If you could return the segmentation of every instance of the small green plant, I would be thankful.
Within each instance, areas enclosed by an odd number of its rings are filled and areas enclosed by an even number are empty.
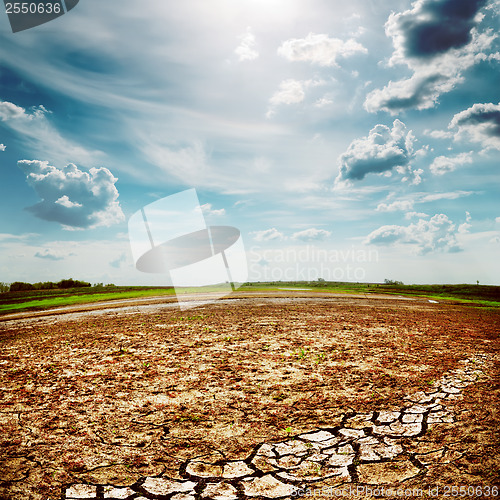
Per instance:
[[[285,432],[289,435],[291,434],[292,430],[292,428],[291,427],[287,427],[286,429],[285,427]]]
[[[306,356],[308,349],[306,350],[303,349],[305,348],[300,348],[299,352],[298,353],[298,359],[304,359]]]

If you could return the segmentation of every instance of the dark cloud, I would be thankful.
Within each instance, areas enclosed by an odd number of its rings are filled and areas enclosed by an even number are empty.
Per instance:
[[[455,115],[449,125],[449,129],[458,129],[454,139],[458,140],[465,137],[473,142],[481,143],[484,147],[491,148],[500,149],[500,103],[496,104],[490,103],[477,103],[469,108]]]
[[[353,141],[345,153],[340,156],[340,171],[336,181],[355,180],[361,180],[369,173],[379,173],[391,170],[395,167],[407,167],[413,155],[413,146],[414,138],[411,131],[407,131],[405,124],[399,120],[395,120],[392,129],[384,125],[378,124],[370,131],[368,136]]]
[[[91,168],[89,172],[81,171],[75,164],[70,164],[61,169],[51,166],[47,162],[35,160],[22,160],[17,164],[26,175],[28,184],[34,189],[42,201],[26,209],[42,220],[59,222],[65,226],[79,228],[87,228],[101,226],[109,226],[123,220],[124,216],[117,200],[118,192],[115,186],[116,179],[107,168]]]
[[[47,249],[46,249],[42,252],[36,252],[34,256],[38,258],[55,261],[64,260],[64,257],[58,254]]]
[[[405,53],[408,57],[432,57],[452,49],[460,48],[468,44],[471,40],[471,30],[476,25],[475,17],[479,10],[486,4],[488,0],[428,0],[420,3],[411,11],[401,14],[397,21],[399,28],[403,34],[403,46]]]

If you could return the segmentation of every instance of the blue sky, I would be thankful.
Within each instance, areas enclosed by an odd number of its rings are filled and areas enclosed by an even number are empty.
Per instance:
[[[5,12],[0,15],[0,281],[53,281],[68,277],[115,284],[168,284],[168,276],[142,273],[135,269],[129,245],[127,223],[130,216],[149,203],[185,189],[196,188],[208,224],[233,225],[241,230],[247,253],[251,280],[324,278],[345,281],[382,281],[386,278],[412,283],[467,283],[500,284],[500,171],[500,1],[486,0],[353,1],[289,0],[221,0],[185,2],[118,0],[82,0],[71,12],[48,23],[13,35]]]

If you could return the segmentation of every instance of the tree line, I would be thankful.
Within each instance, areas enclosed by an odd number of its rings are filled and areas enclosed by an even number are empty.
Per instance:
[[[13,292],[20,291],[43,290],[56,289],[63,289],[85,287],[89,287],[92,285],[90,283],[83,281],[75,280],[71,278],[69,279],[64,279],[58,282],[47,282],[29,283],[17,281],[10,284],[2,283],[0,289],[2,292],[7,291]]]

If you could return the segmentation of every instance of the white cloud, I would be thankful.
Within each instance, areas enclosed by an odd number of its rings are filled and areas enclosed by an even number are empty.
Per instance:
[[[255,231],[251,233],[253,236],[254,240],[263,242],[266,241],[281,241],[286,239],[286,236],[275,228],[270,228],[270,229],[258,231]]]
[[[306,95],[305,90],[312,87],[318,87],[326,84],[325,80],[302,80],[288,79],[281,82],[278,89],[269,100],[270,107],[266,115],[267,119],[274,115],[276,107],[283,105],[287,105],[298,104],[304,101]]]
[[[271,105],[275,106],[282,104],[286,104],[286,105],[299,103],[303,101],[305,96],[304,87],[303,82],[296,80],[292,79],[288,79],[281,82],[278,91],[273,94],[269,101]]]
[[[464,138],[476,143],[480,144],[485,148],[490,148],[500,150],[500,103],[496,104],[490,103],[477,103],[469,108],[455,115],[449,125],[449,129],[457,129],[454,138],[458,141]]]
[[[484,52],[489,50],[497,35],[487,30],[480,32],[478,27],[481,18],[476,15],[485,4],[487,0],[420,0],[413,3],[412,8],[400,13],[391,13],[385,26],[387,36],[392,37],[394,52],[390,60],[390,65],[405,64],[414,72],[410,78],[390,82],[381,89],[375,89],[366,96],[365,109],[370,112],[381,110],[394,114],[406,109],[426,109],[434,107],[441,94],[451,91],[463,80],[463,73],[477,62],[490,57]]]
[[[27,209],[37,217],[45,220],[58,222],[68,228],[92,228],[100,226],[110,226],[124,220],[124,215],[117,200],[119,195],[115,185],[117,180],[107,168],[91,168],[89,172],[82,171],[75,164],[69,164],[61,169],[51,166],[47,162],[35,160],[21,160],[17,164],[25,174],[29,185],[34,189],[42,201]]]
[[[290,61],[298,61],[309,62],[323,66],[338,66],[337,58],[342,57],[348,57],[358,53],[368,53],[367,49],[357,41],[352,38],[346,41],[336,38],[331,38],[326,34],[319,34],[309,33],[306,38],[296,39],[290,39],[282,43],[278,50],[278,54]]]
[[[313,228],[310,228],[305,230],[294,233],[291,238],[295,240],[310,241],[316,241],[323,240],[330,236],[331,236],[331,232],[326,230]]]
[[[222,216],[226,214],[226,213],[225,209],[213,209],[211,203],[207,203],[200,206],[201,209],[204,214],[204,215],[211,216]]]
[[[0,151],[4,151],[6,150],[6,146],[4,144],[0,144]]]
[[[256,41],[255,37],[250,27],[248,27],[245,33],[240,36],[240,44],[234,51],[238,57],[240,61],[249,61],[254,60],[258,58],[259,54],[255,49]]]
[[[466,213],[466,220],[464,223],[460,224],[458,228],[458,232],[462,234],[468,233],[470,228],[471,228],[471,224],[470,223],[472,219],[470,214],[467,210]]]
[[[5,101],[0,101],[0,120],[5,122],[14,119],[18,119],[26,117],[29,119],[33,119],[33,115],[25,115],[25,109],[16,105],[13,103]]]
[[[430,171],[435,175],[443,175],[446,173],[454,171],[457,167],[457,166],[469,163],[472,163],[472,153],[462,153],[453,157],[439,156],[435,158],[430,166]]]
[[[314,106],[318,108],[322,108],[330,105],[333,104],[333,100],[330,97],[324,96],[323,97],[318,99],[314,104]]]
[[[377,206],[376,211],[386,212],[403,211],[411,210],[413,208],[414,202],[413,200],[398,200],[389,204],[381,203]]]
[[[48,249],[44,249],[43,251],[37,251],[33,256],[42,259],[51,260],[55,261],[64,260],[64,256],[61,253],[53,251]]]
[[[434,252],[456,252],[461,250],[456,237],[457,232],[455,224],[444,214],[436,214],[430,220],[420,219],[415,223],[413,223],[408,226],[388,225],[382,226],[368,235],[364,244],[387,245],[402,244],[411,246],[417,254],[422,255]]]
[[[406,212],[405,217],[406,219],[410,219],[416,217],[420,218],[424,218],[428,217],[428,214],[421,212],[410,211],[412,212]]]
[[[404,123],[396,119],[393,124],[392,129],[384,125],[378,124],[370,131],[368,136],[353,141],[345,152],[339,157],[340,169],[336,182],[360,180],[370,173],[380,173],[389,171],[396,167],[404,168],[400,172],[411,174],[410,162],[414,155],[414,138],[412,131],[408,131]]]
[[[475,193],[473,191],[469,191],[457,190],[459,191],[444,192],[440,193],[424,194],[419,197],[419,202],[423,203],[428,202],[433,202],[439,200],[445,199],[449,200],[453,200],[457,199],[461,197],[469,196]]]
[[[10,102],[4,101],[0,101],[0,119],[7,126],[19,134],[28,144],[33,151],[45,157],[49,156],[54,161],[64,163],[68,162],[72,159],[80,162],[86,164],[94,162],[96,158],[101,158],[105,155],[99,151],[88,151],[77,144],[64,138],[60,134],[53,126],[47,118],[47,115],[51,113],[42,105],[34,107],[29,111]]]

